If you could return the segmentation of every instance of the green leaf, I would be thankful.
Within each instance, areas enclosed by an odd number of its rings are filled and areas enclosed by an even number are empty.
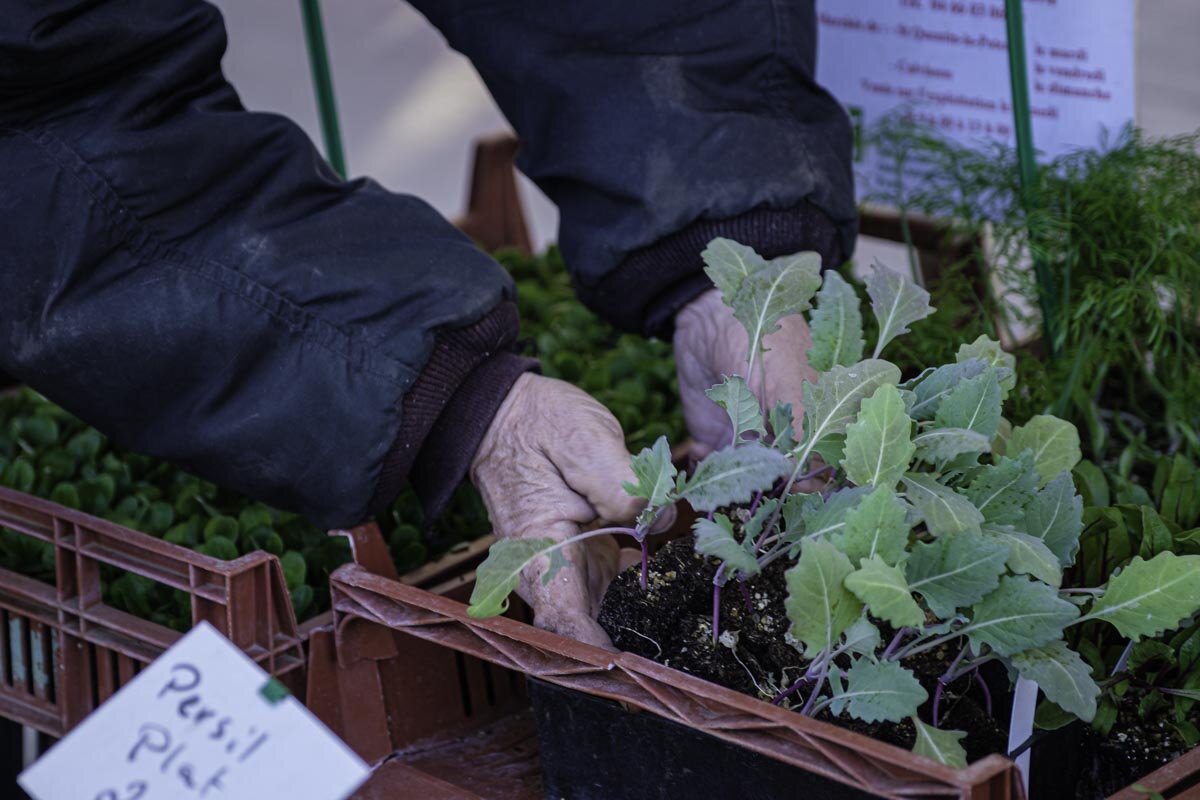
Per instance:
[[[872,656],[881,643],[881,636],[878,630],[864,614],[844,632],[842,644],[845,653]]]
[[[1021,676],[1038,684],[1047,699],[1086,722],[1090,722],[1095,717],[1100,689],[1091,676],[1091,669],[1080,656],[1060,640],[1013,655],[1011,661]]]
[[[912,440],[916,450],[917,459],[924,462],[939,465],[944,464],[964,454],[977,454],[989,452],[991,445],[987,437],[975,431],[957,428],[932,428],[919,434]]]
[[[765,267],[767,262],[750,247],[726,238],[717,238],[712,240],[701,254],[705,267],[704,271],[717,287],[726,303],[729,305],[747,277]]]
[[[985,534],[994,537],[1008,546],[1009,554],[1006,563],[1009,569],[1015,574],[1027,574],[1056,587],[1060,586],[1062,581],[1062,569],[1058,560],[1041,539],[1016,530],[1009,526],[984,526]]]
[[[872,395],[882,385],[899,383],[901,371],[894,365],[885,361],[869,359],[848,367],[836,366],[819,376],[816,384],[804,383],[806,446],[812,446],[829,436],[844,434],[849,424],[855,420],[863,400]]]
[[[1141,519],[1142,538],[1139,549],[1139,555],[1146,559],[1150,559],[1159,552],[1174,551],[1175,540],[1170,531],[1156,510],[1151,506],[1140,506],[1138,509]]]
[[[773,436],[772,447],[787,454],[794,450],[797,444],[793,424],[792,404],[779,401],[771,410],[769,416],[769,423]]]
[[[878,556],[862,560],[860,567],[846,578],[845,585],[860,600],[867,605],[870,614],[891,624],[897,629],[904,626],[919,627],[925,620],[925,614],[913,598],[903,573],[896,567],[887,565]]]
[[[821,290],[817,294],[817,305],[810,317],[810,328],[813,344],[808,354],[808,364],[818,372],[824,372],[836,365],[848,366],[862,359],[864,345],[862,319],[859,300],[854,290],[836,271],[831,269],[825,273]]]
[[[820,271],[821,259],[816,252],[803,252],[770,260],[765,267],[745,277],[731,303],[734,315],[747,331],[751,351],[761,348],[763,339],[778,330],[780,320],[787,316],[801,313],[809,309],[811,300],[821,283]]]
[[[977,359],[970,359],[964,362],[940,366],[919,380],[914,386],[915,400],[911,413],[914,419],[923,420],[934,418],[943,400],[960,382],[978,376],[989,368],[984,361]]]
[[[916,739],[912,752],[953,768],[960,769],[967,767],[966,751],[960,743],[967,733],[958,731],[942,730],[922,722],[917,716],[913,715],[911,720],[916,730]]]
[[[1072,424],[1051,415],[1034,416],[1026,425],[1015,428],[1007,443],[1007,454],[1019,455],[1026,450],[1033,452],[1034,466],[1039,476],[1041,486],[1045,485],[1062,473],[1071,471],[1081,458],[1080,442],[1078,432]]]
[[[878,487],[844,515],[844,527],[832,537],[831,541],[851,559],[852,563],[857,564],[864,559],[879,557],[885,564],[896,565],[905,556],[910,528],[907,519],[907,505],[898,498],[893,490],[887,487]]]
[[[299,552],[292,550],[284,553],[280,560],[288,589],[294,589],[304,584],[307,573],[307,566],[304,558]]]
[[[1076,493],[1069,473],[1064,472],[1041,489],[1027,505],[1024,512],[1024,528],[1027,533],[1043,541],[1064,567],[1072,565],[1079,547],[1080,535],[1083,527],[1082,516],[1082,500]]]
[[[1036,707],[1034,721],[1037,728],[1041,730],[1057,730],[1077,720],[1079,716],[1068,712],[1048,700],[1043,699]]]
[[[1032,467],[1032,461],[1028,458],[1017,458],[1001,457],[992,465],[983,466],[971,481],[965,491],[966,496],[982,514],[985,521],[999,525],[1017,525],[1023,521],[1025,506],[1033,499],[1037,489],[1037,476]]]
[[[983,360],[988,366],[998,370],[1000,378],[999,385],[1004,398],[1016,387],[1016,357],[1004,351],[999,342],[991,339],[985,335],[981,335],[973,343],[960,345],[956,355],[956,361],[962,363],[974,359]]]
[[[997,435],[1001,413],[1001,395],[996,373],[991,369],[977,376],[959,382],[945,397],[940,405],[935,418],[936,426],[942,428],[957,428],[973,430],[985,436],[989,441]]]
[[[625,481],[622,488],[632,497],[647,498],[647,509],[652,510],[663,506],[669,501],[677,471],[671,460],[670,448],[665,436],[660,436],[652,446],[644,449],[637,455],[632,458],[631,466],[637,481],[636,485]]]
[[[869,723],[883,720],[897,722],[916,713],[918,708],[928,699],[928,694],[911,672],[894,661],[875,661],[869,658],[858,658],[845,674],[846,680],[846,689],[835,698],[841,703],[848,701],[848,710],[851,716]]]
[[[819,494],[806,496],[814,499],[805,501],[796,509],[803,524],[804,536],[809,537],[833,536],[838,534],[844,529],[849,512],[856,507],[869,490],[863,487],[844,487],[823,500]]]
[[[728,447],[710,454],[698,466],[679,492],[680,499],[686,500],[697,511],[705,512],[738,503],[749,502],[757,491],[769,489],[777,480],[791,474],[791,462],[784,454],[757,443],[749,443],[738,447]]]
[[[998,587],[972,608],[971,622],[963,629],[977,653],[985,644],[1001,656],[1012,656],[1027,649],[1039,647],[1061,638],[1065,627],[1075,621],[1079,614],[1077,606],[1059,597],[1055,588],[1024,576],[1005,576],[1000,579]]]
[[[1102,469],[1089,460],[1083,460],[1073,469],[1073,477],[1087,507],[1105,507],[1111,505],[1109,485]]]
[[[703,517],[698,518],[693,525],[695,551],[702,555],[714,557],[725,563],[732,570],[736,570],[747,576],[755,575],[760,571],[758,564],[752,553],[739,542],[734,534],[733,523],[725,514],[716,514],[711,521]]]
[[[237,540],[239,531],[239,527],[236,519],[228,516],[221,515],[210,519],[203,529],[203,538],[206,543],[217,537],[221,537],[233,541]]]
[[[929,473],[907,473],[903,479],[907,497],[924,521],[930,532],[939,537],[965,532],[978,533],[984,517],[969,499],[940,483]]]
[[[930,543],[915,544],[906,567],[906,576],[910,589],[922,595],[932,611],[943,619],[953,616],[958,608],[972,605],[984,597],[998,585],[999,576],[1004,572],[1009,549],[1003,543],[984,537],[980,534],[962,533],[957,535],[940,538]]]
[[[878,337],[873,357],[878,358],[886,345],[896,337],[909,331],[908,325],[927,317],[935,311],[929,304],[929,294],[903,275],[876,264],[866,279],[866,285],[872,308],[878,323]]]
[[[516,589],[522,570],[557,543],[551,538],[504,538],[492,543],[487,557],[476,570],[476,582],[469,601],[468,615],[477,618],[483,618],[501,615],[508,609],[508,596]],[[548,570],[543,577],[544,582],[550,574]]]
[[[847,628],[857,620],[862,610],[862,604],[844,585],[845,578],[854,570],[848,558],[830,543],[821,539],[806,539],[803,543],[799,560],[786,574],[788,594],[784,605],[790,622],[792,635],[806,646],[808,652],[813,655],[832,646]]]
[[[856,421],[846,427],[845,457],[841,463],[848,479],[856,485],[893,488],[907,469],[915,448],[910,440],[912,421],[905,412],[904,404],[895,385],[886,384],[879,387],[872,396],[862,401]]]
[[[762,412],[758,400],[741,376],[734,375],[725,377],[723,382],[706,390],[705,394],[726,412],[731,421],[734,443],[742,441],[746,433],[753,432],[762,437],[766,436]]]
[[[1111,578],[1104,592],[1083,619],[1099,619],[1109,622],[1127,639],[1153,637],[1166,630],[1174,629],[1200,609],[1200,555],[1178,556],[1170,552],[1164,552],[1147,561],[1136,555],[1119,574]]]

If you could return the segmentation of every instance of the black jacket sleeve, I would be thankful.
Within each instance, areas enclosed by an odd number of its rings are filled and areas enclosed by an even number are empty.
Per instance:
[[[297,127],[279,116],[246,112],[219,70],[226,39],[217,9],[195,0],[108,0],[7,0],[0,15],[0,369],[10,372],[130,448],[174,460],[215,481],[330,526],[354,524],[390,501],[410,473],[437,503],[460,479],[476,443],[507,390],[530,363],[507,352],[518,330],[512,285],[505,272],[423,202],[364,181],[340,181]],[[440,442],[429,435],[447,407],[473,410],[439,429]]]
[[[523,142],[518,164],[560,208],[560,244],[582,300],[620,327],[665,335],[676,310],[710,285],[703,276],[699,253],[715,235],[734,237],[770,256],[811,248],[823,254],[826,265],[839,265],[851,252],[857,224],[851,172],[851,128],[842,107],[815,82],[816,31],[815,0],[611,0],[598,4],[555,0],[413,0],[415,4],[476,67]]]

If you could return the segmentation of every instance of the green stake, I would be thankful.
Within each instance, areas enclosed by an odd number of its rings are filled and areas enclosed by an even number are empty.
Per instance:
[[[1017,154],[1023,193],[1023,199],[1027,220],[1031,220],[1038,206],[1037,189],[1037,166],[1031,131],[1031,113],[1027,73],[1022,5],[1021,0],[1005,0],[1008,50],[1014,124],[1017,146]],[[1059,306],[1058,290],[1044,257],[1037,253],[1036,234],[1031,223],[1029,234],[1040,305],[1043,316],[1043,333],[1051,358],[1056,357],[1058,348],[1058,323],[1057,310]]]
[[[328,161],[341,176],[346,177],[346,166],[337,114],[332,78],[320,9],[320,0],[300,0],[307,47],[322,132]]]

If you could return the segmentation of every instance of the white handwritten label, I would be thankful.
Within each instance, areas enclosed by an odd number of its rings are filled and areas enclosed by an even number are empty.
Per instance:
[[[20,786],[37,800],[257,800],[276,797],[291,800],[343,800],[369,775],[367,766],[279,684],[208,624],[202,622],[87,718],[19,777]]]

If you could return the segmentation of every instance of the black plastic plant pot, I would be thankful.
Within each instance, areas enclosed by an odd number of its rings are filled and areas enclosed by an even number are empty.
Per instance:
[[[540,757],[544,776],[545,797],[578,800],[673,800],[683,797],[738,798],[742,800],[795,800],[858,800],[878,796],[776,760],[648,712],[632,711],[619,703],[531,678],[527,680],[537,725]],[[1029,796],[1032,800],[1073,798],[1082,767],[1082,726],[1075,725],[1037,735],[1031,746],[1031,775]],[[1007,708],[997,708],[997,712],[1008,714]]]
[[[529,678],[528,684],[537,723],[539,748],[543,771],[545,797],[575,800],[679,800],[683,798],[738,798],[742,800],[865,800],[876,796],[735,745],[648,712],[632,711],[616,702]]]

